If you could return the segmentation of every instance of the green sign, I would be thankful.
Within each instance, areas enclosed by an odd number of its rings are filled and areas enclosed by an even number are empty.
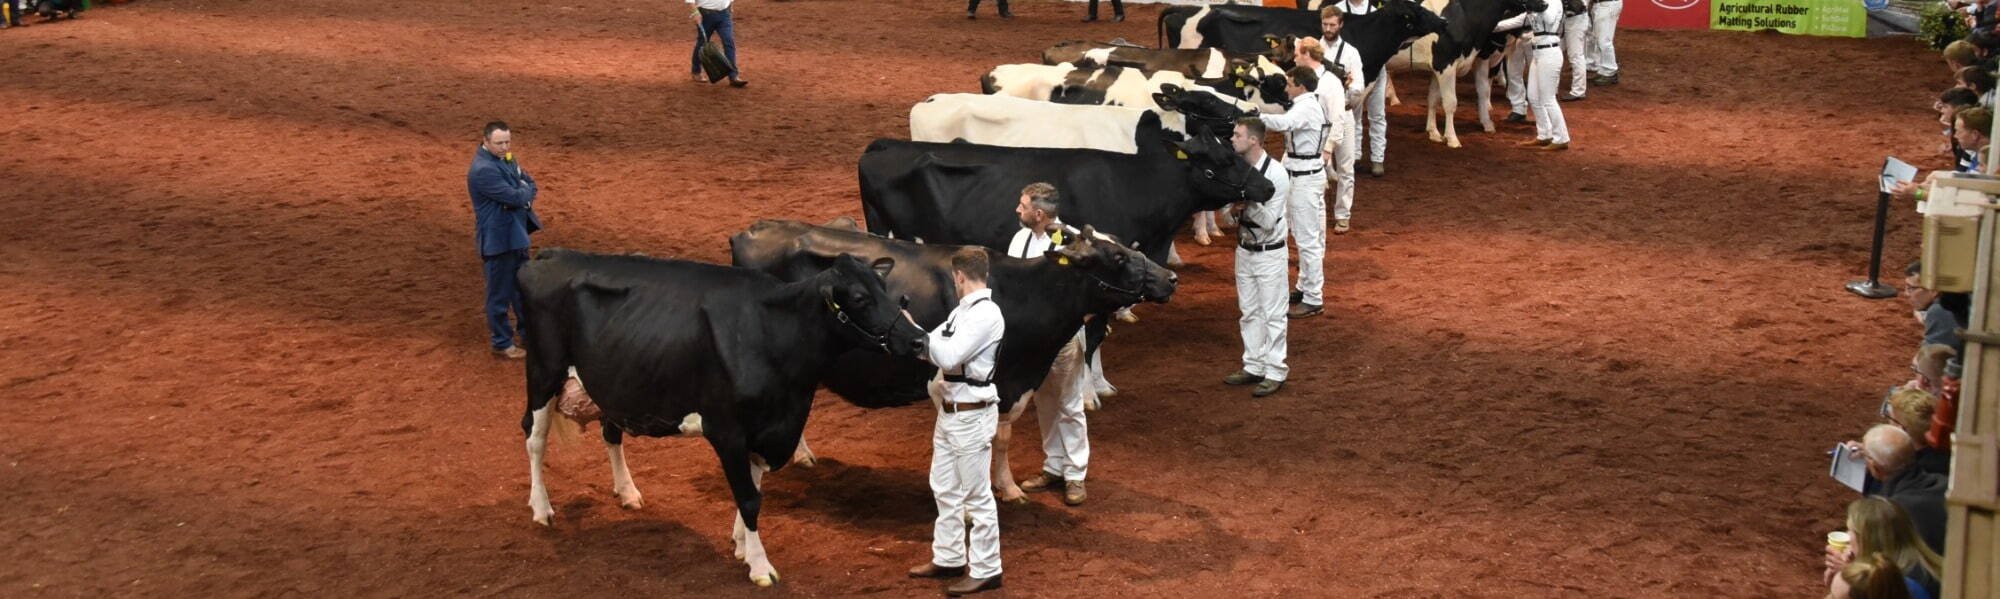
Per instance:
[[[1759,31],[1769,29],[1790,34],[1848,37],[1865,37],[1867,16],[1862,0],[1710,0],[1711,28],[1717,30]]]

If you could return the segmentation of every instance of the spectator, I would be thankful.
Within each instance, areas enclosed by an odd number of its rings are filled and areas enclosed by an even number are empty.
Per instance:
[[[1939,301],[1940,293],[1921,286],[1921,261],[1915,261],[1907,268],[1904,291],[1917,321],[1925,327],[1921,345],[1946,345],[1955,353],[1962,352],[1963,342],[1955,331],[1961,326],[1955,315]]]
[[[1883,557],[1902,574],[1907,592],[1913,597],[1938,597],[1943,565],[1941,556],[1917,537],[1908,514],[1894,503],[1879,497],[1867,497],[1850,502],[1847,510],[1846,525],[1852,537],[1849,547],[1837,553],[1829,546],[1826,556],[1828,582],[1858,557]]]
[[[1993,105],[1995,84],[1995,75],[1984,67],[1975,65],[1962,68],[1957,72],[1957,80],[1959,85],[1980,95],[1980,105],[1989,107]]]
[[[1979,59],[1980,63],[1990,63],[2000,51],[2000,32],[1996,32],[1990,29],[1975,29],[1963,40],[1975,47],[1976,54]]]
[[[1969,156],[1969,164],[1963,162],[1955,169],[1960,172],[1979,173],[1988,159],[1986,154],[1990,140],[1988,134],[1992,125],[1992,114],[1990,109],[1983,105],[1957,111],[1953,124],[1953,139]],[[1891,189],[1891,196],[1902,201],[1923,201],[1924,195],[1921,185],[1915,182],[1904,182]],[[1950,300],[1949,294],[1940,299]]]
[[[1966,149],[1960,147],[1954,137],[1954,122],[1959,111],[1980,105],[1978,95],[1970,90],[1960,87],[1953,87],[1944,91],[1934,106],[1940,113],[1939,123],[1944,127],[1943,133],[1947,139],[1946,149],[1954,158],[1957,170],[1963,171],[1971,165],[1973,158]]]
[[[1929,431],[1937,400],[1934,394],[1921,389],[1902,387],[1891,392],[1884,402],[1884,416],[1903,430],[1911,439],[1916,450],[1913,458],[1914,466],[1920,470],[1948,477],[1950,470],[1950,453],[1930,446],[1925,440],[1925,435]]]
[[[1979,57],[1975,47],[1965,40],[1956,40],[1947,45],[1941,53],[1951,73],[1955,73],[1967,66],[1972,66],[1978,62]]]
[[[1093,22],[1098,20],[1098,14],[1099,0],[1088,0],[1088,12],[1086,18],[1082,22]],[[1125,18],[1125,11],[1121,0],[1110,0],[1114,11],[1113,22],[1122,22]]]
[[[1915,447],[1912,437],[1897,425],[1881,424],[1870,428],[1862,438],[1862,450],[1868,473],[1880,484],[1874,494],[1894,502],[1909,513],[1921,538],[1932,547],[1943,547],[1946,520],[1944,496],[1948,480],[1943,476],[1914,467]]]
[[[1917,599],[1909,592],[1901,571],[1887,558],[1878,554],[1862,558],[1846,566],[1830,581],[1828,599]]]

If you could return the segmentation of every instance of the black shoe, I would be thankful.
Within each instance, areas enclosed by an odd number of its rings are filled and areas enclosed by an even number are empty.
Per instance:
[[[976,20],[977,18],[976,13],[972,11],[968,11],[965,17],[969,20]]]
[[[1285,384],[1283,380],[1264,380],[1253,389],[1252,396],[1259,398],[1266,397],[1274,394],[1283,388]]]
[[[1527,117],[1525,114],[1516,112],[1511,112],[1503,119],[1507,122],[1512,123],[1523,123],[1527,121]]]
[[[1593,85],[1616,85],[1619,81],[1619,77],[1616,73],[1609,75],[1595,75],[1589,78],[1589,83]]]
[[[1002,12],[998,14],[1001,18],[1005,20],[1010,20],[1014,18],[1014,15],[1010,12]]]
[[[1237,386],[1261,383],[1265,380],[1264,377],[1251,374],[1246,371],[1240,370],[1225,377],[1222,381],[1227,385]]]
[[[1299,319],[1315,317],[1323,314],[1323,307],[1320,305],[1305,303],[1303,302],[1292,307],[1287,314],[1290,319]]]
[[[1580,101],[1586,99],[1586,96],[1580,95],[1565,94],[1558,98],[1559,102],[1569,102]]]
[[[1080,21],[1086,23],[1098,21],[1098,16],[1093,13],[1092,14],[1088,14]]]
[[[1116,13],[1112,19],[1113,22],[1121,22],[1125,20],[1125,14],[1121,12]]]
[[[1301,303],[1303,300],[1303,293],[1295,290],[1290,293],[1288,305],[1295,305]]]

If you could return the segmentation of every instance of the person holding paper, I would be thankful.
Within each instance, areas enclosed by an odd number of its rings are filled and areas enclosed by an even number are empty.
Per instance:
[[[1944,547],[1946,517],[1944,497],[1948,482],[1948,478],[1914,467],[1915,447],[1912,437],[1896,424],[1879,424],[1869,429],[1862,439],[1862,451],[1868,473],[1881,483],[1874,495],[1885,497],[1909,512],[1922,540],[1934,547]]]
[[[1983,106],[1958,111],[1953,124],[1953,139],[1971,153],[1971,164],[1960,164],[1957,172],[1979,173],[1988,159],[1987,152],[1990,141],[1988,134],[1992,126],[1992,111]],[[1920,185],[1912,181],[1900,183],[1891,189],[1892,198],[1903,201],[1924,201],[1924,191]]]

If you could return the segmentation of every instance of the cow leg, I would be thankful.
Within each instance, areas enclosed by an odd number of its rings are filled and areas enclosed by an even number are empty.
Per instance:
[[[1453,65],[1444,72],[1439,74],[1438,78],[1434,85],[1442,99],[1442,115],[1444,123],[1446,145],[1450,148],[1458,148],[1462,147],[1455,128],[1455,118],[1457,102],[1457,85],[1459,69],[1457,65]]]
[[[792,463],[809,468],[816,466],[817,458],[807,445],[806,441],[802,436],[792,459]]]
[[[1007,451],[1013,432],[1013,424],[1023,414],[1037,393],[1030,392],[1012,406],[1011,410],[1002,415],[999,425],[996,429],[992,445],[992,479],[997,501],[1005,503],[1026,504],[1028,500],[1025,493],[1019,486],[1011,472]]]
[[[1441,101],[1439,83],[1441,76],[1435,76],[1427,97],[1425,131],[1431,142],[1439,142],[1443,140],[1436,122],[1437,110]],[[1448,125],[1451,115],[1447,111],[1445,118]]]
[[[721,440],[711,437],[711,443],[717,453],[730,486],[737,509],[736,532],[732,534],[736,541],[736,555],[742,558],[750,567],[749,579],[759,587],[768,587],[778,582],[779,576],[769,562],[759,534],[757,519],[761,506],[761,479],[768,466],[761,457],[750,452],[743,446],[744,440]]]
[[[553,404],[547,402],[539,409],[530,412],[531,423],[526,445],[531,471],[531,489],[528,503],[533,513],[533,521],[546,527],[552,524],[553,509],[545,485],[543,474],[543,463]]]
[[[1496,130],[1490,114],[1491,108],[1491,74],[1487,64],[1482,62],[1475,62],[1474,66],[1475,92],[1477,112],[1479,121],[1484,132],[1491,133]]]
[[[1400,99],[1395,86],[1393,80],[1385,77],[1384,81],[1387,103],[1390,106],[1397,106],[1401,104]]]
[[[625,509],[640,509],[643,505],[642,495],[634,484],[626,463],[622,445],[622,429],[607,422],[603,427],[603,437],[612,471],[614,495],[619,499],[620,506]]]

